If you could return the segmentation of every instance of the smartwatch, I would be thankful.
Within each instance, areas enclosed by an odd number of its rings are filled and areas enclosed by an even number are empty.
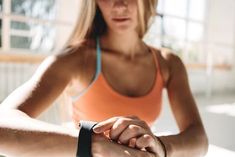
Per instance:
[[[87,121],[81,120],[79,126],[80,126],[80,130],[78,140],[77,152],[76,157],[92,157],[91,147],[92,141],[92,136],[93,130],[92,128],[99,122]]]

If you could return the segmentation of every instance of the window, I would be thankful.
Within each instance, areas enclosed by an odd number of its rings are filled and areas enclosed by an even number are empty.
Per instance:
[[[205,16],[204,17],[205,13],[205,5],[207,0],[190,0],[189,7],[190,8],[189,11],[189,18],[200,21],[203,21]]]
[[[0,19],[0,47],[2,47],[2,19]]]
[[[0,12],[2,12],[3,7],[2,9],[3,4],[2,6],[3,3],[1,2],[4,0],[0,0]]]
[[[157,46],[162,46],[167,47],[173,50],[178,55],[187,63],[206,63],[206,56],[203,48],[204,44],[205,18],[205,6],[206,0],[159,0],[157,11],[161,16],[156,17],[155,21],[151,27],[148,34],[146,36],[146,41]],[[155,30],[161,30],[160,32]]]
[[[38,18],[43,19],[48,19],[53,20],[55,17],[55,5],[56,0],[11,0],[11,13],[14,14],[30,17]]]
[[[53,48],[55,37],[55,33],[53,27],[50,23],[46,25],[39,22],[21,21],[17,21],[17,19],[12,19],[10,23],[10,48],[19,49],[29,49],[35,51],[43,51],[41,50],[47,51],[51,51]],[[11,0],[11,14],[26,17],[25,19],[30,18],[52,20],[54,20],[56,11],[55,8],[55,0],[20,0]]]
[[[0,17],[0,47],[2,47],[2,19]],[[2,0],[0,0],[0,12],[2,15],[3,5]]]
[[[58,27],[65,29],[64,28],[68,23],[62,21],[58,21],[57,17],[58,9],[57,4],[59,0],[0,0],[0,52],[4,52],[9,53],[9,52],[18,53],[24,52],[33,53],[48,53],[52,51],[56,48],[56,36],[59,32]]]

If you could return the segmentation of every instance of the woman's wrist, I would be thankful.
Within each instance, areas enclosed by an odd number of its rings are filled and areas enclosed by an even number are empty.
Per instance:
[[[172,151],[170,143],[168,142],[166,138],[168,137],[164,136],[157,136],[155,135],[156,138],[158,143],[157,145],[159,146],[158,149],[158,150],[160,157],[170,157],[171,155],[171,149]]]
[[[158,150],[159,154],[157,154],[161,157],[168,157],[167,152],[166,146],[163,142],[160,137],[156,136],[155,137],[157,138],[158,142],[158,146],[160,146],[160,149]]]
[[[165,145],[167,157],[171,157],[175,155],[173,155],[174,153],[174,149],[175,149],[173,144],[171,140],[171,137],[167,136],[161,136],[159,137],[164,144]]]
[[[93,157],[97,157],[101,155],[103,155],[103,148],[102,150],[103,140],[104,142],[102,135],[98,135],[94,133],[93,133],[92,137],[91,152]]]

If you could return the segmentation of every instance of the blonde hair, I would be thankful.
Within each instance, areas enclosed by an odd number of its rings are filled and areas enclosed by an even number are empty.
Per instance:
[[[66,44],[66,46],[74,46],[86,40],[87,39],[91,39],[101,35],[104,34],[107,29],[107,26],[102,16],[102,14],[100,10],[97,6],[95,0],[80,0],[80,14],[78,18],[77,22],[71,36]],[[139,38],[143,38],[153,20],[153,17],[156,16],[156,9],[158,0],[138,0],[138,6],[139,28]]]

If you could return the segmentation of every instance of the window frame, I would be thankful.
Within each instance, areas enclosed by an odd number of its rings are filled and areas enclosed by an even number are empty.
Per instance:
[[[53,20],[47,19],[43,19],[32,17],[27,16],[18,14],[15,14],[11,12],[11,0],[3,0],[3,8],[1,13],[0,11],[0,19],[2,22],[2,30],[1,34],[2,34],[1,38],[2,42],[2,47],[0,47],[0,53],[9,54],[28,54],[28,53],[32,54],[33,50],[27,49],[15,48],[11,48],[10,45],[10,40],[11,36],[26,37],[30,37],[31,35],[30,31],[24,30],[11,29],[11,21],[18,22],[28,23],[28,22],[41,25],[49,25],[53,27],[60,26],[69,26],[74,25],[70,22],[54,19]],[[44,52],[40,51],[40,55],[41,54],[55,53],[53,52],[57,50],[56,49],[52,51],[46,51]]]

